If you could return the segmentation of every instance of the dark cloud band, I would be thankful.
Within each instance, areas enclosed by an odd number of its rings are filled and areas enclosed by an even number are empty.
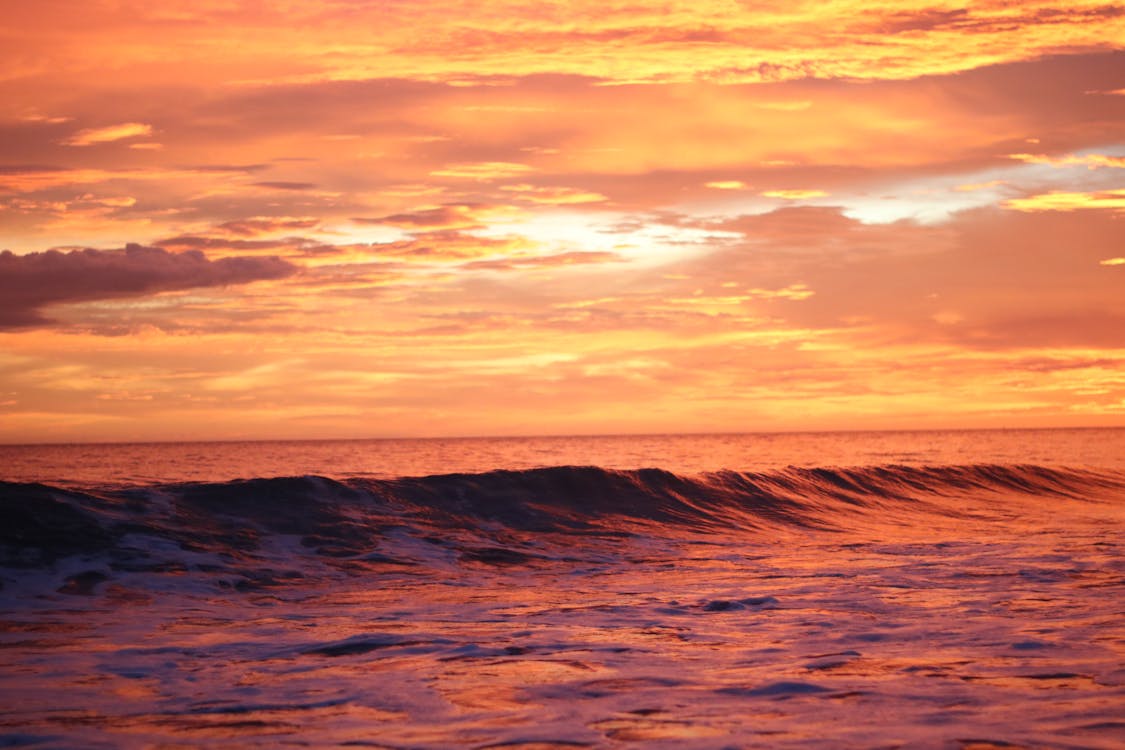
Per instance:
[[[64,252],[56,250],[20,255],[7,251],[0,252],[0,323],[0,329],[40,325],[52,322],[43,313],[44,308],[54,304],[129,297],[163,291],[240,284],[261,280],[284,278],[297,272],[297,267],[278,257],[233,257],[211,260],[198,250],[175,253],[159,248],[130,244],[120,250],[89,249]]]

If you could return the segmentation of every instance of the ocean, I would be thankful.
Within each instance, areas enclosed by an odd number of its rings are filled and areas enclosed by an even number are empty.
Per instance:
[[[1125,429],[1035,430],[0,446],[0,747],[79,748],[312,747],[429,748],[1125,748]]]

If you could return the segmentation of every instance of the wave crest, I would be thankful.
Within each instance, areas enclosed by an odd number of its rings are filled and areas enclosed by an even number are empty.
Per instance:
[[[669,532],[762,532],[782,527],[830,529],[866,526],[883,521],[923,524],[933,516],[982,518],[987,505],[1027,496],[1093,502],[1123,495],[1125,473],[1020,465],[914,467],[889,465],[858,468],[798,468],[762,473],[726,471],[687,477],[659,469],[623,471],[575,466],[378,480],[366,479],[334,480],[316,476],[249,479],[215,483],[188,483],[78,491],[33,484],[0,483],[0,566],[33,567],[52,564],[62,557],[114,550],[118,564],[144,566],[150,555],[134,541],[140,536],[174,543],[181,550],[222,555],[227,561],[253,557],[270,539],[296,537],[302,549],[322,557],[397,560],[377,552],[381,541],[396,531],[432,541],[468,535],[503,546],[507,534],[547,533],[609,535]]]

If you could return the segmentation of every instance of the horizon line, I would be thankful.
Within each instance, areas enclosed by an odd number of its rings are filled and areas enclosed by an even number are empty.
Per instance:
[[[398,436],[307,438],[232,438],[198,439],[74,441],[10,442],[0,440],[0,448],[27,447],[158,445],[225,443],[233,444],[254,443],[353,442],[471,440],[512,440],[698,437],[758,435],[768,436],[846,434],[975,432],[1033,432],[1054,431],[1125,430],[1125,424],[1115,425],[1092,425],[1036,427],[967,427],[921,428],[771,430],[727,431],[609,433],[568,433],[546,434]]]

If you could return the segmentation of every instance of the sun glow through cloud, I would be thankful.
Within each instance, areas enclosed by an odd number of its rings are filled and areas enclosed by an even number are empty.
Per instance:
[[[0,440],[63,440],[816,429],[864,427],[1122,425],[1125,308],[1120,275],[1125,183],[1125,16],[1111,3],[987,2],[948,8],[922,3],[792,3],[753,8],[729,2],[419,3],[161,3],[147,6],[92,0],[59,17],[52,3],[9,8],[0,90],[8,106],[0,124]]]

